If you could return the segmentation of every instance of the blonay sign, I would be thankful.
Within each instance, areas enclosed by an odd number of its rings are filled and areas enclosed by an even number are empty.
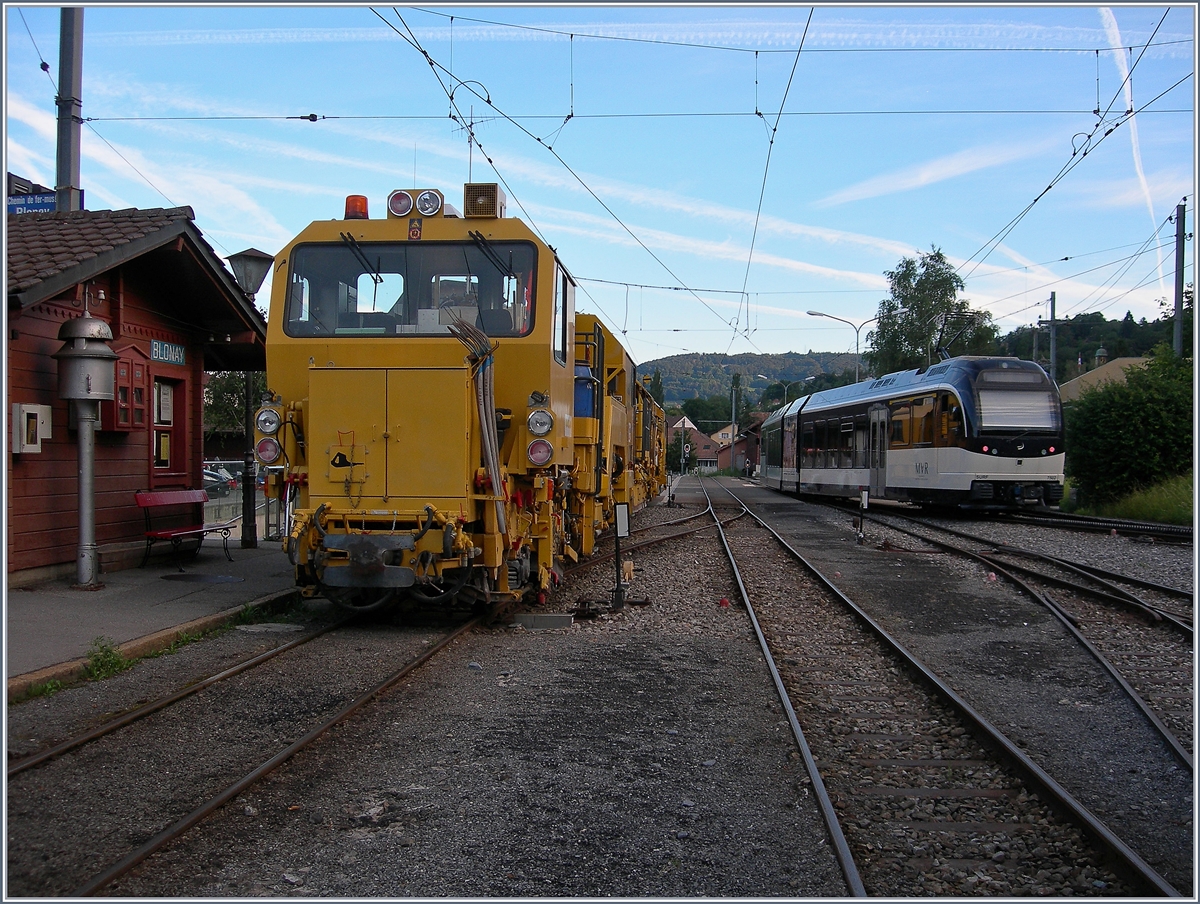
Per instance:
[[[56,193],[42,193],[40,194],[10,195],[7,200],[7,213],[12,214],[20,214],[38,212],[52,212],[56,210]]]
[[[183,366],[186,362],[186,350],[184,346],[153,339],[151,345],[151,360]]]

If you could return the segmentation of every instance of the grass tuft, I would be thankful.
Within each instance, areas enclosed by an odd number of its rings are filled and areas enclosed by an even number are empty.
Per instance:
[[[134,663],[117,650],[110,639],[99,635],[92,642],[87,652],[87,662],[84,667],[85,676],[90,680],[103,680],[113,676],[131,667]]]

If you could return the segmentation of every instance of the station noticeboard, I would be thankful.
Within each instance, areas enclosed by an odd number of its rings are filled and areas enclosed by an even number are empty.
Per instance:
[[[7,213],[12,214],[19,214],[39,212],[52,212],[56,210],[56,193],[40,193],[39,194],[9,195],[7,199]]]

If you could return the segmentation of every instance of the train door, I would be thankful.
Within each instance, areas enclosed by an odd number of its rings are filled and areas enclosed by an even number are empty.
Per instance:
[[[870,495],[876,497],[883,497],[886,493],[886,455],[890,431],[890,413],[887,405],[879,405],[869,409],[868,458]]]

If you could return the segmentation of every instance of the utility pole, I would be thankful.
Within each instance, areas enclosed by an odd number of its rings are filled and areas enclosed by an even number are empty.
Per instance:
[[[82,210],[82,195],[80,187],[80,167],[83,23],[84,8],[62,8],[60,26],[59,94],[55,99],[58,108],[57,133],[56,211]]]
[[[1046,321],[1039,319],[1038,324],[1040,326],[1048,324],[1050,329],[1049,374],[1052,381],[1057,383],[1056,374],[1056,315],[1055,311],[1056,301],[1056,293],[1052,291],[1049,298],[1050,308],[1050,319]]]
[[[1182,357],[1182,324],[1185,254],[1184,255],[1186,198],[1176,208],[1176,251],[1173,347],[1176,357]]]

